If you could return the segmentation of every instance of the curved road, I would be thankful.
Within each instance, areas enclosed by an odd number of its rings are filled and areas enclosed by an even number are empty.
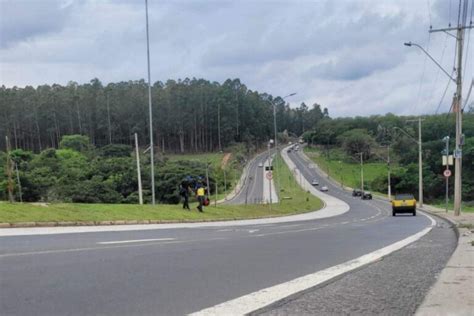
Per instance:
[[[233,198],[225,202],[227,204],[257,204],[263,201],[263,175],[264,168],[258,166],[261,164],[263,165],[268,158],[268,154],[269,153],[265,152],[260,154],[250,161],[245,179],[241,189]]]
[[[274,224],[221,227],[181,228],[137,231],[102,232],[4,237],[0,237],[0,309],[4,315],[182,315],[199,311],[244,295],[340,264],[391,244],[416,233],[430,226],[430,220],[424,216],[402,216],[392,217],[386,203],[378,201],[365,202],[353,197],[325,180],[297,153],[289,156],[301,169],[304,176],[311,180],[315,177],[320,178],[320,185],[329,185],[329,193],[347,202],[351,208],[349,212],[335,217],[308,221]],[[446,259],[434,257],[443,264]],[[430,270],[429,275],[436,273]]]

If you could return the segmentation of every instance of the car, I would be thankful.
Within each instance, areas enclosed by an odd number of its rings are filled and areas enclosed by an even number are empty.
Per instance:
[[[326,186],[322,186],[320,190],[320,191],[325,192],[329,191],[328,190],[328,187]]]
[[[317,179],[313,179],[315,180],[312,180],[312,185],[315,186],[319,185],[319,183]]]
[[[396,194],[394,198],[393,198],[391,202],[392,206],[392,214],[394,217],[398,213],[412,213],[413,216],[416,216],[416,200],[413,195],[414,194]]]
[[[287,153],[291,153],[292,152],[291,148],[287,150]]]
[[[364,200],[370,200],[372,199],[372,195],[371,192],[366,191],[361,194],[361,199]]]
[[[362,190],[358,189],[353,189],[352,194],[352,196],[362,196]]]
[[[263,166],[263,163],[259,163],[258,166],[260,168],[264,167]]]

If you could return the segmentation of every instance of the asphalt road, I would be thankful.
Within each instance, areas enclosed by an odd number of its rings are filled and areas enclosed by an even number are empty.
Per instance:
[[[402,216],[392,217],[385,203],[374,201],[367,202],[353,197],[327,182],[331,193],[348,202],[352,209],[341,216],[311,221],[275,224],[228,227],[212,227],[115,232],[106,232],[6,237],[0,238],[0,308],[2,315],[182,315],[201,310],[246,294],[342,263],[383,247],[416,233],[430,225],[430,220],[424,216]],[[298,156],[292,154],[291,158],[302,167],[303,175],[309,179],[319,176],[321,185],[327,183]]]
[[[251,161],[248,170],[247,175],[245,179],[242,187],[238,194],[237,194],[231,199],[224,203],[231,204],[257,204],[263,202],[263,176],[264,168],[258,166],[261,164],[263,165],[268,158],[268,153],[264,152]]]

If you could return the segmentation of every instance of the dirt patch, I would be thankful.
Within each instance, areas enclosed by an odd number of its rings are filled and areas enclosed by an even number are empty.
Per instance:
[[[232,155],[231,153],[226,153],[222,159],[221,163],[221,167],[222,169],[226,167],[228,163],[229,162]]]

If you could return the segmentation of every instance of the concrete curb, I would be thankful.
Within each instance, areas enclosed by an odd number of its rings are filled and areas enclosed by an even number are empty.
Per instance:
[[[420,209],[430,214],[441,218],[453,224],[458,240],[457,246],[447,264],[440,274],[436,282],[430,290],[421,304],[418,308],[415,315],[421,316],[444,315],[462,315],[470,316],[474,315],[474,248],[471,243],[474,242],[474,229],[460,228],[457,220],[446,214],[444,210],[428,205]]]

